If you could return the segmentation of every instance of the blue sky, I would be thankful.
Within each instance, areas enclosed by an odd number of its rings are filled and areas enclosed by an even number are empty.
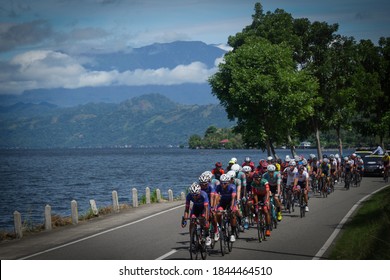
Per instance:
[[[209,44],[225,44],[229,35],[234,35],[251,22],[255,3],[260,1],[243,0],[86,0],[1,0],[0,6],[0,94],[19,94],[28,89],[65,87],[72,88],[87,86],[101,86],[113,84],[123,84],[124,80],[143,81],[146,85],[156,79],[154,70],[158,70],[165,75],[170,75],[170,83],[203,82],[216,69],[205,69],[204,65],[195,62],[190,65],[182,65],[176,72],[188,70],[192,77],[181,74],[177,77],[170,69],[140,69],[137,74],[133,72],[119,73],[114,71],[106,72],[91,72],[83,66],[82,53],[129,51],[133,48],[159,42],[171,42],[177,40],[199,40]],[[281,8],[292,14],[294,18],[306,17],[313,21],[323,21],[340,24],[338,33],[358,39],[371,39],[375,44],[381,36],[390,37],[390,0],[329,0],[325,1],[303,0],[262,0],[262,4],[265,12]]]

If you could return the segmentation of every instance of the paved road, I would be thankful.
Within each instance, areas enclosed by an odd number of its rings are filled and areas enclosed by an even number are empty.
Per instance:
[[[21,259],[100,260],[104,259],[115,260],[125,259],[142,260],[164,259],[180,260],[189,258],[188,245],[189,236],[188,228],[182,229],[179,224],[184,209],[183,202],[179,202],[155,204],[150,206],[144,206],[121,213],[98,218],[75,226],[70,226],[40,233],[17,240],[0,243],[0,259]],[[208,259],[214,260],[231,259],[305,260],[314,258],[353,206],[364,197],[385,186],[381,178],[364,178],[360,188],[351,188],[348,192],[340,186],[336,186],[336,191],[327,198],[311,197],[309,201],[310,212],[303,218],[298,217],[298,213],[284,214],[282,221],[266,242],[257,243],[255,229],[251,229],[242,234],[234,244],[232,252],[222,257],[218,250],[212,251]],[[328,250],[320,257],[326,258]]]

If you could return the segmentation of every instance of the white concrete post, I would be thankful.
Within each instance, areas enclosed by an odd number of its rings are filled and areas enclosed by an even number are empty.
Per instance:
[[[160,189],[156,189],[157,202],[160,202],[161,200],[161,193]]]
[[[78,213],[77,202],[76,200],[72,200],[71,203],[71,210],[72,224],[76,225],[77,223],[78,225]]]
[[[186,198],[185,193],[183,192],[181,192],[181,200],[185,200]]]
[[[45,230],[51,230],[52,228],[51,210],[51,206],[47,204],[45,207]]]
[[[112,192],[113,208],[114,212],[119,212],[120,209],[119,204],[118,196],[117,191],[113,190],[115,191],[112,191]]]
[[[173,192],[170,188],[168,191],[168,201],[171,202],[173,201]]]
[[[95,200],[92,199],[88,202],[90,202],[90,206],[93,214],[95,215],[93,216],[98,216],[99,214],[99,212],[97,208]]]
[[[134,208],[138,207],[138,192],[136,188],[133,188],[132,191],[132,203],[133,207],[136,207]]]
[[[14,223],[15,233],[17,238],[22,238],[23,236],[22,224],[21,215],[18,211],[14,211],[13,216],[14,214]]]
[[[145,192],[146,200],[146,204],[150,204],[151,202],[151,197],[150,188],[148,187],[146,187]]]

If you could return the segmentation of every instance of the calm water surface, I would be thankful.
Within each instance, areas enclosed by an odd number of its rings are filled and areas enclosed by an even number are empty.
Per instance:
[[[120,203],[131,204],[131,191],[134,187],[138,189],[140,197],[148,185],[152,190],[159,188],[166,198],[168,189],[172,189],[175,196],[179,196],[192,182],[197,180],[201,173],[214,167],[215,162],[221,161],[225,167],[231,157],[236,157],[241,164],[248,155],[257,164],[260,159],[266,158],[266,154],[259,150],[195,150],[172,148],[132,148],[130,149],[69,149],[47,150],[0,150],[0,191],[1,195],[0,214],[0,230],[13,230],[13,213],[16,209],[22,214],[22,221],[37,224],[44,224],[44,209],[47,204],[51,205],[53,215],[70,216],[71,212],[70,207],[72,200],[76,200],[78,204],[79,215],[85,213],[90,209],[89,200],[94,199],[98,207],[108,206],[112,204],[112,191],[117,190]],[[278,150],[278,155],[283,158],[290,153],[289,150]],[[306,156],[316,151],[312,150],[302,150],[297,152]]]

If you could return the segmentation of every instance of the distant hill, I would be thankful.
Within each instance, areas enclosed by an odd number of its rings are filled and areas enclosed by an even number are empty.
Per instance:
[[[198,84],[190,83],[175,85],[113,86],[87,87],[71,89],[58,88],[48,89],[39,89],[29,90],[20,95],[4,95],[0,96],[0,106],[9,106],[20,102],[27,103],[36,103],[47,102],[62,107],[69,107],[86,104],[91,102],[96,103],[102,102],[109,103],[118,103],[136,96],[153,93],[159,93],[178,103],[185,104],[196,104],[203,105],[212,103],[217,105],[218,101],[211,93],[211,89],[207,82]],[[165,68],[172,69],[179,65],[188,65],[194,62],[200,62],[206,65],[210,69],[214,67],[216,59],[220,58],[227,52],[214,45],[208,45],[199,41],[178,41],[169,43],[157,43],[147,46],[131,49],[125,52],[119,52],[104,54],[82,54],[86,62],[83,66],[90,71],[106,71],[117,70],[118,72],[133,71],[137,69],[156,69]]]
[[[223,108],[218,104],[204,105],[182,105],[174,102],[160,94],[149,94],[129,99],[118,104],[108,103],[91,103],[68,108],[60,108],[47,103],[37,104],[25,104],[21,103],[11,106],[0,106],[0,148],[13,148],[17,147],[26,148],[89,147],[140,146],[148,146],[187,145],[189,137],[194,134],[203,135],[207,128],[212,125],[219,127],[230,127],[235,124],[228,121],[227,116]]]

